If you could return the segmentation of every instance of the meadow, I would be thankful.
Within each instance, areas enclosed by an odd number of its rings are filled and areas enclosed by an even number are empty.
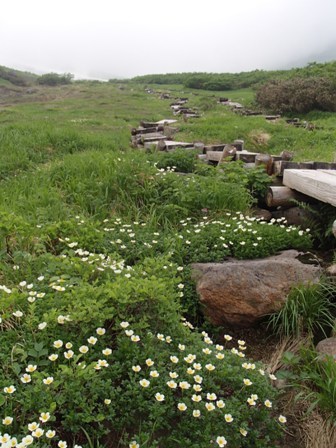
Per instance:
[[[259,170],[245,170],[239,163],[220,170],[198,161],[192,153],[179,151],[171,155],[130,148],[130,132],[141,120],[154,121],[172,117],[168,100],[161,100],[158,94],[147,94],[142,86],[132,83],[77,82],[63,87],[35,87],[31,93],[17,88],[18,96],[0,98],[0,335],[0,444],[1,448],[33,446],[44,447],[168,448],[247,447],[270,448],[286,446],[283,441],[287,419],[274,370],[261,362],[249,358],[249,342],[214,327],[204,318],[190,274],[190,263],[219,261],[229,257],[243,259],[265,257],[285,249],[311,250],[314,240],[309,230],[286,226],[282,219],[266,223],[251,212],[270,180]],[[186,89],[178,85],[154,86],[153,90],[189,97],[190,105],[200,108],[202,115],[199,119],[178,122],[179,140],[221,143],[243,138],[248,149],[278,154],[285,149],[293,151],[296,160],[334,160],[336,129],[332,114],[317,112],[304,117],[318,126],[312,131],[291,127],[283,119],[271,124],[261,117],[241,117],[216,102],[223,93]],[[310,382],[319,368],[309,344],[305,355],[287,355],[288,366],[283,376],[297,383],[297,393]],[[334,366],[314,382],[317,392],[312,398],[323,410],[325,420],[336,412],[335,397],[325,401],[335,386]],[[332,287],[322,290],[329,333],[333,316]],[[253,108],[253,91],[245,89],[228,93],[231,98]],[[283,331],[281,325],[291,318],[290,312],[272,320],[281,335],[298,337],[298,327]],[[314,337],[316,319],[309,328],[299,328],[299,332]],[[307,308],[296,311],[297,317],[306,312]],[[300,365],[306,366],[303,377]]]

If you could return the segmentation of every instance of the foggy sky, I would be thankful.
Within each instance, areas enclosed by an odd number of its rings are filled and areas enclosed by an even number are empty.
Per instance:
[[[314,60],[322,53],[330,59],[336,59],[336,0],[160,0],[59,0],[55,1],[41,0],[0,0],[0,65],[42,73],[52,71],[61,73],[70,72],[79,77],[109,78],[114,77],[129,77],[143,74],[202,71],[211,72],[237,72],[258,69],[278,69],[301,65]]]

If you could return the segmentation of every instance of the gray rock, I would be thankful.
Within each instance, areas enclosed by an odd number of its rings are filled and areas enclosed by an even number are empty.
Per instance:
[[[330,337],[332,338],[327,338],[319,342],[316,347],[316,350],[323,359],[325,355],[327,355],[332,356],[336,361],[336,337]]]

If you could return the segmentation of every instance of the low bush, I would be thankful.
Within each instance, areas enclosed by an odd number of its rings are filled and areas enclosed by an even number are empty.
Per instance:
[[[2,413],[1,442],[30,444],[34,441],[45,444],[54,440],[61,444],[87,444],[86,435],[97,444],[108,444],[111,439],[122,447],[138,445],[155,448],[159,443],[169,448],[184,446],[204,448],[215,441],[219,447],[225,439],[232,445],[271,447],[281,434],[280,428],[283,417],[278,418],[275,402],[276,391],[271,384],[273,377],[266,374],[262,365],[245,360],[245,341],[238,341],[230,351],[224,346],[232,337],[226,336],[223,345],[214,343],[206,333],[201,334],[191,331],[192,325],[180,317],[178,295],[182,288],[177,266],[164,258],[147,259],[133,267],[127,266],[121,259],[104,254],[84,253],[69,239],[66,251],[59,255],[49,255],[43,272],[38,261],[31,261],[39,275],[23,279],[24,268],[14,269],[16,280],[10,288],[2,284],[0,292],[2,307],[0,326],[2,336],[0,344],[0,404]]]
[[[287,80],[273,80],[261,86],[256,94],[256,101],[262,107],[268,110],[279,113],[305,113],[316,110],[335,112],[336,108],[336,88],[335,83],[332,79],[320,77],[297,78],[295,77]]]

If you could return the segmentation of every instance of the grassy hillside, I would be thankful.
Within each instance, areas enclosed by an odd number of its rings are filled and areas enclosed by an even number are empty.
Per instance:
[[[38,77],[39,76],[29,72],[17,70],[3,66],[0,66],[0,85],[6,85],[8,82],[10,85],[21,86],[27,86],[31,85],[35,83]]]
[[[220,262],[229,257],[241,259],[264,257],[285,249],[307,250],[313,246],[309,230],[283,226],[282,220],[265,225],[250,215],[258,191],[269,181],[264,173],[229,163],[223,170],[204,165],[188,152],[169,154],[133,149],[130,145],[130,132],[142,119],[153,121],[173,117],[168,100],[161,100],[159,93],[147,94],[142,84],[128,83],[121,88],[115,83],[80,82],[56,88],[17,89],[14,97],[0,98],[0,444],[70,447],[135,448],[204,448],[225,446],[269,448],[295,446],[291,437],[283,441],[287,412],[280,391],[274,387],[275,375],[261,360],[251,358],[249,342],[227,328],[215,328],[205,320],[190,269],[192,262]],[[200,108],[202,118],[185,121],[179,117],[177,138],[212,143],[244,138],[248,148],[272,152],[293,148],[298,159],[313,158],[327,160],[333,156],[336,127],[332,114],[317,114],[310,117],[322,127],[311,131],[288,127],[284,120],[271,124],[261,117],[241,117],[217,102],[219,94],[166,85],[160,88],[177,96],[189,96],[190,105]],[[229,92],[233,100],[251,105],[254,93],[249,89]],[[330,327],[330,305],[328,297],[323,303],[323,317]],[[328,400],[327,412],[332,415],[334,403]],[[173,170],[182,166],[187,168],[182,176]],[[313,321],[300,314],[299,322]],[[264,346],[266,330],[263,326],[262,341]],[[295,414],[287,418],[292,424]]]
[[[144,84],[181,84],[187,87],[198,89],[202,89],[214,91],[223,91],[234,90],[243,88],[254,87],[270,80],[279,79],[285,79],[295,77],[326,76],[336,80],[336,61],[325,63],[310,63],[305,67],[299,68],[295,68],[288,70],[275,70],[271,71],[261,70],[256,70],[248,72],[234,73],[189,73],[167,74],[158,74],[139,76],[132,79],[132,81]]]

